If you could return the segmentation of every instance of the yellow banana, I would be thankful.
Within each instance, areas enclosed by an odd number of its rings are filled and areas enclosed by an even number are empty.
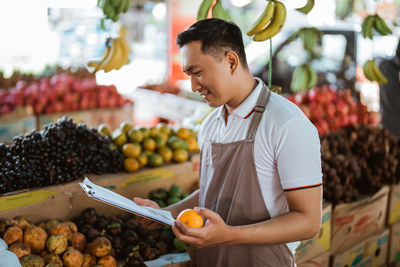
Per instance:
[[[274,2],[271,0],[270,0],[267,6],[261,15],[246,34],[249,36],[251,36],[259,32],[264,29],[264,28],[270,21],[273,15],[274,11]]]
[[[104,70],[106,73],[116,68],[122,54],[122,51],[118,43],[117,39],[112,39],[110,55],[108,59],[99,67]]]
[[[101,66],[104,62],[110,55],[111,48],[110,46],[111,38],[108,38],[106,42],[105,49],[100,59],[99,60],[95,60],[88,62],[88,66],[92,68],[94,68],[94,72],[97,72],[100,68]]]
[[[130,49],[128,44],[125,39],[121,38],[118,39],[120,39],[119,42],[122,50],[121,63],[123,65],[119,66],[121,67],[126,64],[129,58]]]
[[[380,84],[386,84],[388,82],[386,78],[382,73],[374,61],[372,61],[372,66],[371,68],[374,75],[377,79],[376,81]]]
[[[254,41],[264,41],[269,39],[276,35],[282,28],[285,23],[286,17],[286,9],[285,5],[281,2],[276,0],[273,16],[270,23],[269,23],[265,29],[260,32],[255,34],[253,38]]]

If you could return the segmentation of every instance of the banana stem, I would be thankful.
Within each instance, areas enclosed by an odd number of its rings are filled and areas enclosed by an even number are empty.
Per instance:
[[[272,80],[271,82],[272,76],[272,38],[270,38],[270,57],[268,67],[268,86],[271,90]]]

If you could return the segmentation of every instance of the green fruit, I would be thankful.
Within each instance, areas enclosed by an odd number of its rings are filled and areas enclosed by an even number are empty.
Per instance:
[[[127,134],[133,127],[134,126],[130,123],[125,121],[126,122],[123,122],[121,123],[119,128],[125,133]]]
[[[120,129],[116,129],[112,134],[112,139],[114,143],[118,146],[123,146],[127,141],[127,137],[125,133]]]
[[[171,149],[176,150],[180,149],[187,150],[189,145],[187,141],[181,139],[176,136],[173,136],[169,138],[168,143],[169,147],[171,147]]]
[[[168,191],[164,189],[158,189],[154,191],[153,190],[152,195],[151,193],[153,199],[160,199],[160,200],[164,199],[168,197]]]
[[[148,162],[149,166],[154,167],[158,167],[162,165],[164,163],[163,160],[162,156],[158,155],[160,154],[153,154],[155,153],[151,154],[148,158]]]
[[[158,207],[163,208],[167,206],[164,201],[160,199],[155,199],[157,200],[153,200],[160,206]]]
[[[179,198],[182,194],[182,191],[180,187],[176,185],[172,185],[169,191],[170,197],[175,197]]]
[[[167,140],[163,139],[165,138],[159,135],[158,134],[155,138],[156,146],[157,149],[160,149],[166,146]]]
[[[173,242],[175,247],[177,251],[181,252],[185,252],[187,250],[187,246],[186,243],[183,242],[176,238],[175,238]]]
[[[111,131],[107,125],[106,124],[102,124],[100,125],[99,125],[97,129],[99,133],[100,133],[105,136],[109,136],[111,135]]]
[[[169,199],[168,197],[167,204],[170,205],[174,204],[180,201],[181,199],[178,197],[170,197]]]
[[[143,132],[139,130],[131,129],[128,133],[129,140],[132,142],[137,143],[141,143],[143,140]]]
[[[142,128],[138,129],[143,133],[143,138],[145,138],[149,137],[149,135],[150,133],[148,128]]]

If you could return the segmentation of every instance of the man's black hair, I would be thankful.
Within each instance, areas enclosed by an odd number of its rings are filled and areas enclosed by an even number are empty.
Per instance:
[[[241,31],[236,24],[215,18],[198,21],[194,24],[184,31],[178,34],[177,39],[177,44],[180,48],[193,41],[201,41],[201,49],[203,53],[212,55],[217,59],[221,61],[225,55],[226,52],[233,51],[237,54],[243,67],[248,68]]]

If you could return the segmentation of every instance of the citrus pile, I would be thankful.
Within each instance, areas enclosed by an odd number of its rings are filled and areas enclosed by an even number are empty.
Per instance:
[[[159,167],[165,163],[174,162],[180,163],[189,160],[189,151],[200,151],[197,141],[196,134],[193,130],[185,128],[180,128],[176,131],[164,123],[156,126],[147,128],[143,127],[134,127],[130,122],[123,122],[118,129],[111,131],[108,126],[103,124],[98,127],[98,131],[102,134],[111,137],[116,148],[120,149],[125,156],[124,163],[125,170],[129,172],[133,172],[146,166],[153,167]]]

